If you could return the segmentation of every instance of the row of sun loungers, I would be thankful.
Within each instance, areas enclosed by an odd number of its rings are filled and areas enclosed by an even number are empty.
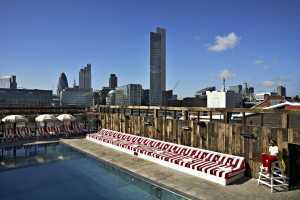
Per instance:
[[[195,148],[162,141],[133,135],[110,130],[106,129],[102,129],[100,132],[89,134],[85,137],[89,140],[108,147],[154,162],[173,169],[209,180],[222,185],[227,185],[240,178],[243,177],[245,169],[245,159],[241,157]]]
[[[72,128],[68,126],[60,127],[44,127],[34,128],[24,127],[13,129],[15,128],[9,128],[5,129],[3,134],[2,141],[3,142],[13,142],[23,140],[28,140],[38,138],[46,138],[63,137],[78,136],[86,134],[88,131],[80,126],[78,126],[80,125],[72,127]]]

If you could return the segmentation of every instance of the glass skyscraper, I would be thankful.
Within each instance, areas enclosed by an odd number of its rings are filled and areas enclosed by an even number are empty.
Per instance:
[[[61,73],[59,78],[57,90],[57,95],[60,95],[60,93],[63,89],[68,88],[68,83],[67,78],[65,73],[63,73],[65,72]]]
[[[117,87],[118,87],[117,80],[117,76],[115,74],[111,74],[109,80],[109,88],[114,89]]]
[[[80,68],[79,77],[79,88],[84,89],[92,89],[91,84],[91,64],[87,64],[87,66],[81,69]]]
[[[150,32],[150,95],[149,93],[150,101],[150,105],[162,105],[163,101],[163,93],[166,89],[166,30],[162,28],[158,27],[156,31],[157,32]]]

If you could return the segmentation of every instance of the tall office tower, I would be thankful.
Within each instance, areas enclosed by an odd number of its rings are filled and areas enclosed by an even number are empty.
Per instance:
[[[61,72],[59,79],[57,89],[57,95],[60,95],[60,93],[63,89],[68,88],[68,83],[67,78],[64,72],[62,74]]]
[[[285,87],[280,85],[280,86],[277,87],[277,94],[280,96],[285,97],[286,95],[286,88]]]
[[[149,94],[150,100],[150,105],[162,105],[163,101],[163,96],[162,98],[163,93],[166,89],[166,30],[158,27],[156,31],[157,32],[150,32],[150,96]]]
[[[118,82],[117,76],[114,74],[110,74],[109,83],[109,88],[114,89],[117,87],[118,87],[117,80]]]
[[[17,89],[17,87],[16,76],[14,75],[10,75],[12,76],[4,76],[0,77],[0,88],[16,89]]]
[[[79,77],[79,88],[84,89],[92,89],[91,86],[91,64],[87,64],[87,66],[81,69],[80,68]]]

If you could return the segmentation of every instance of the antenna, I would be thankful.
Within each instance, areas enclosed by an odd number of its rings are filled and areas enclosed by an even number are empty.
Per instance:
[[[226,89],[226,80],[227,79],[223,78],[223,90],[225,93]]]

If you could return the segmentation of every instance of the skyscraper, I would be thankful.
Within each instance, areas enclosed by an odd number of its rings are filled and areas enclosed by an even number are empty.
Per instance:
[[[81,69],[80,68],[79,77],[79,88],[84,89],[92,89],[91,86],[91,64],[87,64],[87,66]]]
[[[0,88],[16,89],[17,87],[16,76],[14,75],[10,75],[12,76],[4,76],[0,77]]]
[[[117,83],[118,79],[117,81],[117,76],[114,74],[110,74],[109,83],[109,88],[114,89],[119,85]]]
[[[281,96],[285,97],[286,95],[286,88],[284,86],[280,85],[277,87],[277,93],[280,97]]]
[[[163,101],[163,97],[162,96],[164,90],[165,92],[166,88],[166,33],[165,29],[158,27],[155,32],[150,32],[150,105],[162,105]]]
[[[62,74],[61,72],[59,79],[57,89],[57,95],[60,95],[60,93],[63,89],[68,88],[68,83],[67,78],[64,72]]]
[[[115,93],[115,104],[118,105],[141,105],[142,97],[142,86],[139,84],[130,84],[122,86],[116,88]]]

